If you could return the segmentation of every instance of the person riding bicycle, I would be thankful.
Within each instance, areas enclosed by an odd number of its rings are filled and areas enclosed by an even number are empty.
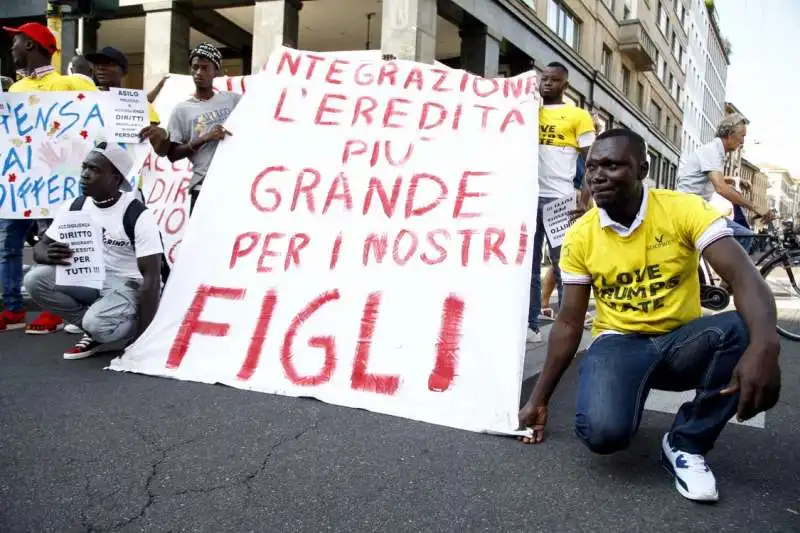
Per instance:
[[[715,192],[733,204],[734,208],[738,206],[749,210],[768,222],[773,218],[769,209],[761,209],[726,182],[723,172],[726,153],[733,152],[743,145],[748,121],[742,114],[734,113],[724,118],[717,129],[715,138],[695,151],[682,156],[679,165],[677,187],[678,191],[697,195],[710,202]],[[727,224],[733,231],[737,241],[748,251],[755,234],[752,230],[728,218]]]

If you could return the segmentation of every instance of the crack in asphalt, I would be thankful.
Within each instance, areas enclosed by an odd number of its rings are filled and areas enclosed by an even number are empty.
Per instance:
[[[199,493],[203,494],[244,485],[248,485],[265,470],[274,451],[286,444],[297,440],[310,431],[317,429],[320,420],[315,420],[312,424],[293,435],[280,440],[268,449],[260,465],[253,471],[238,480],[210,487],[186,489],[169,494],[172,496],[176,496]]]
[[[154,449],[157,454],[151,464],[144,483],[144,493],[146,500],[136,514],[113,524],[107,528],[98,528],[90,521],[86,507],[81,512],[81,523],[86,533],[97,533],[101,531],[117,531],[143,518],[158,498],[179,496],[189,494],[204,494],[244,485],[248,490],[249,500],[251,482],[265,471],[274,452],[283,445],[297,440],[307,433],[316,429],[321,419],[316,419],[310,425],[295,433],[282,439],[270,446],[258,467],[244,476],[233,481],[209,487],[193,488],[162,494],[154,494],[152,486],[158,475],[159,468],[176,449],[196,442],[203,439],[205,435],[175,443],[165,447],[159,447],[156,441],[152,440],[135,422],[132,429],[146,445]],[[101,502],[123,490],[119,488],[106,495],[101,496],[100,500],[89,498]],[[90,490],[90,479],[87,475],[84,489],[88,497]]]

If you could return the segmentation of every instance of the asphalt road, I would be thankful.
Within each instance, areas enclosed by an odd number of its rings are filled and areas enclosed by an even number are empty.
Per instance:
[[[0,532],[257,532],[382,531],[403,532],[492,531],[593,532],[688,531],[799,532],[800,521],[800,345],[785,344],[783,401],[767,415],[765,429],[729,425],[709,459],[719,481],[722,500],[716,505],[698,505],[680,498],[659,464],[659,438],[671,422],[671,415],[648,411],[632,449],[611,457],[594,457],[573,437],[571,428],[576,376],[574,365],[552,402],[549,440],[532,448],[510,439],[476,434],[316,402],[103,370],[113,353],[81,361],[64,361],[59,354],[76,338],[63,334],[32,338],[15,331],[0,336]]]

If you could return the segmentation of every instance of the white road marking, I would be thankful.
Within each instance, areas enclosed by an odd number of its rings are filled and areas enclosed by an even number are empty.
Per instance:
[[[694,396],[694,391],[675,392],[656,390],[651,390],[650,394],[645,405],[646,410],[661,412],[671,414],[676,414],[683,403],[691,400]],[[762,412],[748,421],[741,422],[737,422],[734,417],[730,422],[732,423],[761,429],[765,429],[765,413]]]

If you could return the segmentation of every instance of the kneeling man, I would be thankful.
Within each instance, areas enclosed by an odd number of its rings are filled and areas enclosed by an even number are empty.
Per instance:
[[[722,216],[700,197],[668,190],[650,189],[643,185],[648,169],[644,139],[630,130],[618,129],[599,134],[588,155],[584,173],[596,205],[569,229],[562,246],[560,264],[564,286],[563,305],[550,335],[546,363],[528,402],[520,412],[521,427],[533,428],[533,437],[522,439],[530,444],[543,441],[549,399],[578,349],[592,288],[597,304],[592,343],[580,363],[575,433],[593,453],[609,454],[627,447],[638,428],[650,388],[674,391],[697,390],[695,398],[681,407],[670,430],[661,440],[662,463],[674,478],[676,490],[685,498],[701,501],[717,501],[716,479],[704,460],[731,416],[747,419],[777,404],[780,389],[779,342],[776,331],[776,308],[770,290],[735,239]],[[702,317],[698,273],[699,253],[732,286],[737,310]]]
[[[155,217],[131,193],[131,184],[126,178],[134,163],[125,150],[115,145],[101,143],[89,153],[83,163],[80,181],[84,196],[67,205],[34,248],[34,259],[41,265],[28,272],[24,284],[32,299],[44,309],[63,317],[70,323],[79,325],[85,334],[75,346],[64,353],[64,359],[82,359],[104,350],[120,348],[137,337],[152,321],[159,302],[161,287],[161,263],[163,248]],[[95,227],[102,230],[104,267],[106,274],[102,289],[56,285],[56,265],[69,265],[72,252],[67,245],[56,241],[59,218],[68,210],[80,210],[89,214]],[[130,215],[130,210],[138,213],[134,220]]]

